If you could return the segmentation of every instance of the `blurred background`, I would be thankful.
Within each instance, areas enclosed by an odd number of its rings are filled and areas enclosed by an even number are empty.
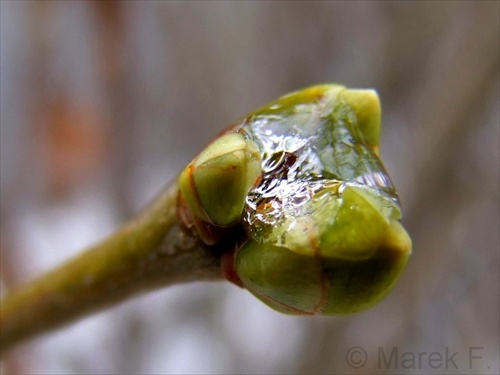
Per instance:
[[[251,110],[287,92],[322,82],[339,82],[351,87],[377,88],[383,107],[382,157],[403,201],[404,223],[414,240],[414,253],[400,281],[388,297],[372,310],[349,317],[291,317],[274,312],[249,294],[228,283],[199,283],[175,286],[134,299],[17,348],[2,359],[4,374],[51,374],[318,373],[484,373],[499,374],[499,85],[500,2],[496,1],[443,2],[267,2],[1,1],[1,43],[0,47],[1,185],[0,233],[2,294],[80,252],[82,248],[106,236],[154,197],[219,131]],[[434,351],[442,361],[428,360]]]

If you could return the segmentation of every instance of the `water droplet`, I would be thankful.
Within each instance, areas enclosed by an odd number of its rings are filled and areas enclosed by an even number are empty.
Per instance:
[[[317,210],[323,210],[327,207],[336,207],[335,202],[341,201],[343,189],[348,186],[357,186],[367,189],[386,200],[388,207],[398,206],[399,202],[394,188],[382,164],[371,148],[363,142],[358,130],[349,116],[331,115],[336,109],[332,109],[330,114],[323,108],[315,108],[311,106],[302,106],[282,116],[276,113],[259,115],[239,130],[258,145],[262,158],[262,181],[247,196],[243,218],[244,227],[251,238],[258,242],[266,241],[270,237],[277,243],[286,243],[286,237],[296,230],[301,233],[314,227],[314,223],[311,219]]]

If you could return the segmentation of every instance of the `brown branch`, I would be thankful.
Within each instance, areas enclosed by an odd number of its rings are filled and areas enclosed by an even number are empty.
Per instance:
[[[4,352],[21,341],[63,325],[92,312],[118,303],[135,294],[146,291],[178,283],[201,280],[221,280],[220,259],[198,240],[180,227],[177,211],[177,186],[173,185],[162,193],[142,214],[119,229],[105,240],[91,247],[79,257],[63,265],[7,296],[1,301],[0,316],[0,351]]]

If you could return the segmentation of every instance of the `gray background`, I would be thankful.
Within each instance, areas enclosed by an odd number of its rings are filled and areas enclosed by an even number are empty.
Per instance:
[[[27,2],[1,1],[1,111],[1,271],[2,293],[53,267],[109,233],[151,199],[220,130],[253,109],[289,91],[324,82],[340,82],[352,87],[377,88],[383,105],[382,157],[403,201],[404,223],[414,240],[414,253],[402,278],[388,297],[372,310],[349,317],[289,317],[270,310],[247,292],[226,283],[198,283],[173,287],[135,299],[18,348],[2,360],[3,373],[403,373],[499,373],[499,2],[117,2]]]

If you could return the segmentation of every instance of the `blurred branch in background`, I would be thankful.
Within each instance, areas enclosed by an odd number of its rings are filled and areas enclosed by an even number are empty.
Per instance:
[[[243,114],[285,92],[320,82],[340,82],[352,87],[377,87],[383,106],[382,157],[402,198],[405,221],[414,242],[414,253],[405,274],[389,297],[373,310],[353,317],[300,319],[278,315],[229,285],[181,286],[143,297],[13,351],[3,362],[5,373],[278,373],[400,373],[401,368],[380,368],[376,360],[377,347],[433,352],[446,347],[459,353],[458,373],[498,373],[499,329],[499,99],[499,3],[487,1],[426,2],[1,2],[0,180],[1,286],[11,289],[74,255],[80,248],[110,234],[124,218],[147,203],[219,131]],[[358,369],[350,368],[345,353],[352,346],[364,347],[368,354],[367,364]],[[484,347],[480,359],[471,370],[466,360],[470,347]],[[437,371],[427,365],[411,370],[417,373]]]

